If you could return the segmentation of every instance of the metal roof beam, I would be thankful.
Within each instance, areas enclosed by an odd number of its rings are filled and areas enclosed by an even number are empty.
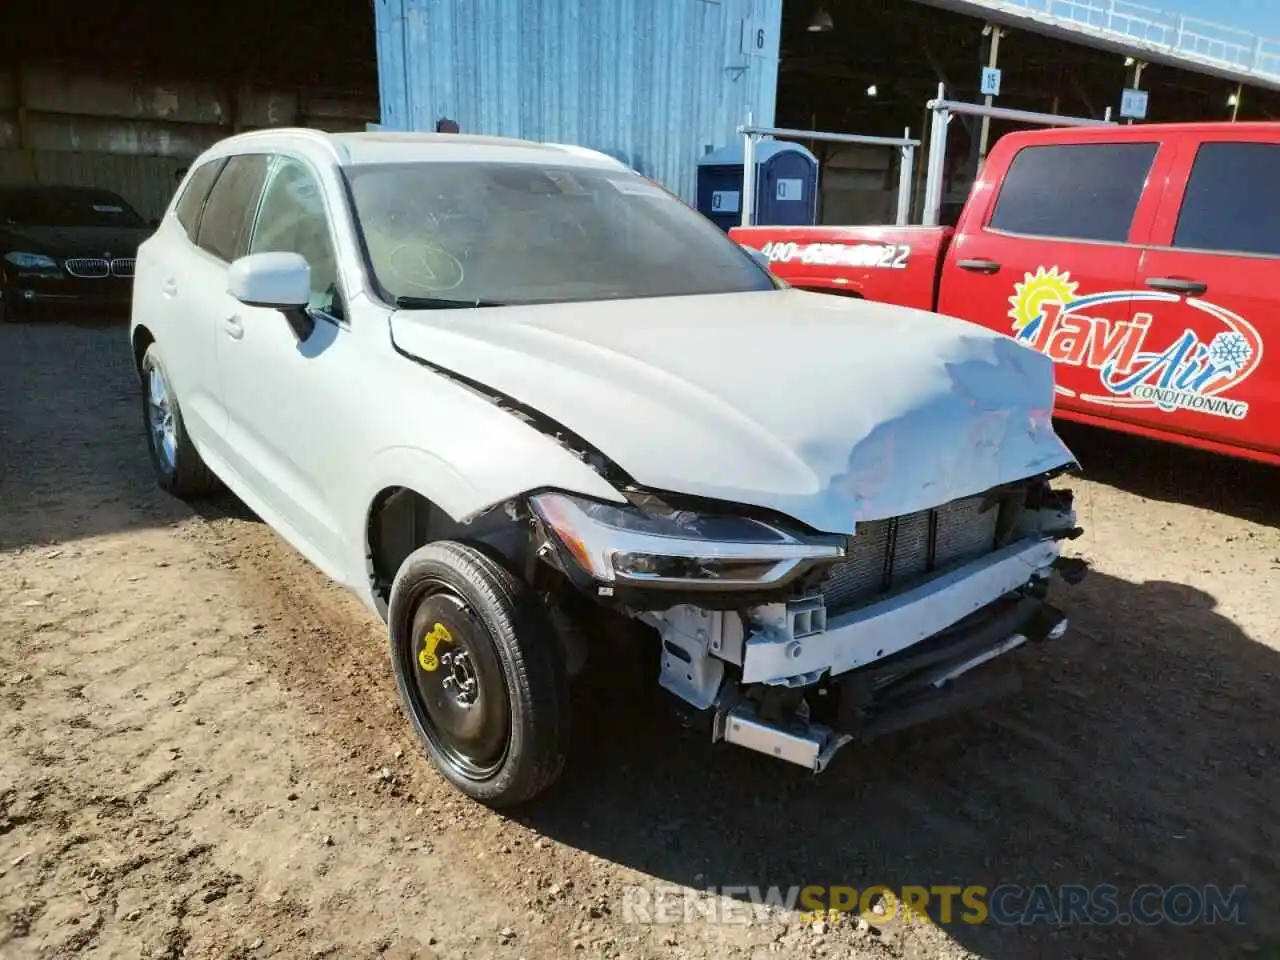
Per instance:
[[[1060,6],[1064,9],[1087,8],[1107,17],[1111,8],[1104,2],[1081,0],[1036,0],[1036,7],[1028,0],[915,0],[915,2],[1034,33],[1126,56],[1140,57],[1149,63],[1158,63],[1231,81],[1280,91],[1280,72],[1241,67],[1228,60],[1211,58],[1183,50],[1173,44],[1152,42],[1125,35],[1117,30],[1102,29],[1050,12]],[[1248,50],[1255,65],[1262,61],[1265,47],[1268,62],[1273,58],[1280,65],[1280,41],[1274,41],[1204,21],[1168,14],[1172,21],[1215,28],[1238,35],[1241,42],[1230,45]],[[1224,42],[1214,40],[1215,44],[1226,47]],[[1167,29],[1167,23],[1155,25]],[[1133,19],[1120,14],[1122,20]]]

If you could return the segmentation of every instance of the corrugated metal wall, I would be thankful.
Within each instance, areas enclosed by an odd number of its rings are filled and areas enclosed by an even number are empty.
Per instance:
[[[234,131],[297,124],[337,130],[360,130],[377,117],[377,105],[370,100],[310,97],[297,91],[184,81],[170,82],[139,81],[32,66],[0,75],[0,182],[40,182],[103,187],[117,191],[146,218],[161,215],[176,185],[175,174],[202,150]]]
[[[443,116],[457,121],[463,131],[578,144],[614,155],[692,202],[696,161],[707,148],[729,142],[750,111],[756,124],[771,124],[774,119],[782,0],[375,0],[382,124],[393,129],[432,130]]]

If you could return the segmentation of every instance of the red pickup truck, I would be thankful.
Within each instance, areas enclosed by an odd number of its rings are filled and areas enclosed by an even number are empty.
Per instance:
[[[995,144],[954,228],[944,227],[734,227],[730,236],[767,256],[773,271],[792,286],[930,309],[1005,332],[1057,361],[1056,417],[1280,465],[1280,123],[1201,123],[1040,130],[1008,134]],[[1263,361],[1269,338],[1278,359]]]

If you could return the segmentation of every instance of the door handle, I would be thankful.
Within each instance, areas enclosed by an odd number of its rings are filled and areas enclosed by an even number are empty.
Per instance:
[[[224,328],[226,332],[232,339],[239,340],[244,336],[244,330],[240,319],[237,315],[233,315],[225,319],[224,324]]]
[[[1190,296],[1202,294],[1207,291],[1207,284],[1200,281],[1178,278],[1153,277],[1145,279],[1145,284],[1152,289],[1186,294]]]
[[[962,259],[957,261],[957,266],[962,269],[974,272],[989,274],[993,274],[999,271],[1002,265],[1000,263],[987,259],[980,258],[976,259]]]
[[[178,290],[176,280],[169,278],[162,285],[162,293],[167,297],[172,298],[177,296]]]

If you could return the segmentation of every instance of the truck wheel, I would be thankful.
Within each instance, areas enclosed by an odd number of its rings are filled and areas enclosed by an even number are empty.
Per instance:
[[[405,560],[392,585],[388,615],[391,654],[399,693],[425,751],[450,783],[469,797],[494,808],[510,807],[528,801],[551,785],[563,769],[569,740],[569,691],[564,660],[545,613],[530,589],[491,556],[469,545],[441,540],[418,549]]]
[[[155,343],[146,349],[140,369],[142,412],[151,460],[161,489],[183,499],[192,499],[212,492],[217,486],[216,478],[205,464],[186,431],[179,404]]]

